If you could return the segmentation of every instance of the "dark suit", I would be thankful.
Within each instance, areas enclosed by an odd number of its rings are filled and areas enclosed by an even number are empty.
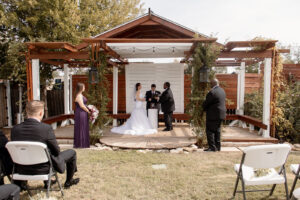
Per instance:
[[[49,149],[51,158],[53,163],[54,169],[60,173],[64,173],[64,172],[67,167],[67,181],[71,180],[74,174],[77,169],[76,162],[76,152],[71,149],[60,152],[60,149],[57,143],[53,130],[51,126],[40,122],[35,119],[27,119],[22,123],[14,126],[11,132],[11,141],[32,141],[41,142],[47,145],[48,149]],[[20,173],[29,174],[41,174],[49,172],[49,163],[44,163],[36,165],[29,166],[17,165],[15,170]]]
[[[221,150],[220,134],[221,124],[222,120],[224,120],[226,116],[226,110],[225,103],[226,95],[224,91],[221,87],[217,86],[216,86],[206,95],[206,99],[203,104],[203,108],[206,113],[206,131],[209,148],[213,150]]]
[[[0,186],[0,200],[19,200],[20,198],[20,189],[17,185],[11,184],[7,185]]]
[[[5,135],[4,135],[2,131],[0,131],[0,185],[4,184],[3,176],[6,176],[11,174],[12,172],[13,164],[10,156],[5,146],[8,141],[8,140]]]
[[[155,99],[155,96],[159,96],[161,94],[160,92],[155,90],[153,94],[152,90],[150,90],[146,92],[146,102],[147,102],[146,106],[147,112],[147,117],[148,115],[148,109],[152,108],[151,107],[151,104],[154,104],[154,108],[158,109],[158,114],[159,112],[159,110],[160,108],[158,100]],[[151,101],[148,100],[152,99],[151,100]]]
[[[167,129],[172,129],[172,118],[173,112],[175,109],[175,104],[172,91],[170,88],[167,88],[162,94],[159,99],[160,104],[161,102],[161,107],[163,114],[164,112],[164,116],[165,124]]]

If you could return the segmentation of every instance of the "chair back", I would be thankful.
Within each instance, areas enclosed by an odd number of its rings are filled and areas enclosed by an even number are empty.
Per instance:
[[[6,147],[14,163],[22,165],[33,165],[48,162],[49,160],[47,153],[47,145],[43,143],[39,142],[16,141],[15,141],[14,141],[6,143]]]
[[[244,165],[255,168],[259,169],[262,168],[273,168],[281,166],[285,163],[288,155],[291,149],[290,145],[286,144],[274,144],[270,145],[267,145],[251,146],[244,149],[243,152],[245,153],[244,164]]]

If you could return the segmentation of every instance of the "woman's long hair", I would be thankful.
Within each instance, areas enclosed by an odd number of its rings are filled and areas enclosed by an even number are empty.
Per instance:
[[[76,99],[79,93],[82,92],[85,85],[84,84],[79,82],[79,84],[78,82],[76,87],[75,94],[75,99]]]
[[[142,84],[140,83],[136,83],[135,87],[136,91],[138,91],[138,87]]]

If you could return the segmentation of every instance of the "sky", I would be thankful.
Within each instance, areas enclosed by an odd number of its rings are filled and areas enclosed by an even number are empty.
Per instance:
[[[266,38],[279,40],[282,45],[300,46],[300,0],[141,0],[144,4],[144,8],[148,10],[149,6],[154,13],[155,13],[178,23],[208,36],[212,35],[218,38],[218,42],[223,43],[229,41],[250,40],[257,36],[261,36]]]

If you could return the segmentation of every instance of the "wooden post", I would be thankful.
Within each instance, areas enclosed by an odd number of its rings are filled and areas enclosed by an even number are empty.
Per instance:
[[[72,75],[70,75],[70,88],[69,86],[70,90],[70,101],[69,105],[70,107],[69,108],[70,112],[74,113],[73,112],[73,91],[71,90],[73,90]]]
[[[115,66],[113,66],[113,114],[118,114],[118,68]],[[114,119],[113,122],[113,126],[117,126],[117,119]]]
[[[69,69],[68,64],[64,64],[64,113],[66,114],[70,114],[70,92],[69,75]]]
[[[20,83],[18,88],[19,90],[19,111],[17,115],[17,124],[19,124],[23,121],[22,108],[22,97],[23,93],[22,90],[22,86]]]
[[[32,59],[32,67],[31,65],[32,71],[32,88],[33,100],[40,100],[40,74],[39,70],[40,68],[39,63],[39,59]]]
[[[244,104],[245,88],[245,62],[241,62],[240,77],[240,82],[239,103],[240,108],[239,109],[239,113],[237,114],[244,115]]]
[[[5,82],[6,86],[6,92],[7,108],[7,115],[8,123],[8,127],[12,127],[12,116],[11,101],[11,94],[10,81],[8,80]]]
[[[26,58],[26,67],[27,83],[27,95],[28,101],[33,100],[32,84],[32,66],[31,59],[29,59],[29,53],[27,53]]]
[[[267,125],[267,130],[263,130],[263,137],[270,137],[270,109],[271,91],[271,58],[265,58],[264,65],[264,88],[263,107],[263,123]]]

